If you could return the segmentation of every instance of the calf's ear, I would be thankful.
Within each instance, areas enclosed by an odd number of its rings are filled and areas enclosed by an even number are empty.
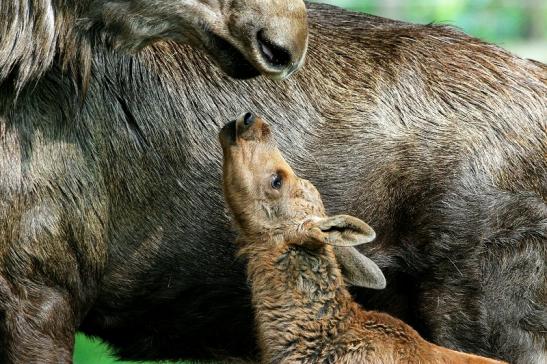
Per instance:
[[[343,275],[347,283],[351,285],[356,286],[374,289],[384,289],[386,286],[386,280],[380,268],[370,259],[362,254],[355,247],[335,246],[334,249],[335,254]]]
[[[292,239],[292,243],[302,245],[311,248],[317,248],[327,244],[340,247],[352,247],[370,242],[375,239],[375,232],[371,227],[361,220],[355,217],[347,215],[337,215],[329,217],[308,219],[302,226],[302,229],[298,231]]]
[[[337,215],[330,217],[313,219],[306,222],[298,240],[300,244],[312,248],[318,248],[326,244],[332,245],[338,262],[347,283],[351,285],[375,289],[382,289],[386,287],[386,279],[379,267],[371,260],[362,254],[353,247],[373,241],[375,238],[375,232],[370,226],[358,218],[346,215]]]
[[[361,220],[355,217],[347,215],[336,215],[334,216],[320,219],[315,222],[316,225],[326,237],[325,243],[333,246],[346,247],[356,246],[370,242],[375,239],[376,235],[373,229],[367,224]]]

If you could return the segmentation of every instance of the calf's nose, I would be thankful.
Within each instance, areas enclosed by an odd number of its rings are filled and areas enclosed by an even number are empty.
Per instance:
[[[244,115],[243,120],[243,122],[245,126],[249,126],[254,123],[254,122],[256,119],[255,115],[250,112],[248,112]]]

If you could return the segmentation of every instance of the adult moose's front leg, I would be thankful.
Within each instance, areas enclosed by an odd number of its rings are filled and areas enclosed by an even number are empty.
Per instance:
[[[28,364],[37,363],[71,363],[73,350],[75,329],[75,319],[68,295],[62,290],[46,287],[34,282],[28,282],[23,286],[11,286],[7,284],[2,284],[1,299],[3,321],[0,333],[0,337],[2,341],[0,349],[0,363]],[[8,283],[1,276],[2,283]]]
[[[91,259],[88,246],[93,246],[94,238],[78,221],[49,201],[43,201],[24,209],[10,211],[5,220],[0,220],[0,363],[72,363],[74,334],[82,314],[95,291],[95,277],[93,268],[97,259]],[[84,222],[94,221],[89,215],[85,215]]]
[[[481,203],[488,208],[481,208],[480,203],[473,204],[469,199],[464,202],[465,209],[451,211],[455,217],[446,221],[457,221],[444,236],[433,244],[431,256],[436,255],[430,271],[423,275],[421,283],[420,312],[429,330],[430,338],[441,345],[486,356],[502,359],[512,363],[542,363],[547,361],[547,282],[546,278],[547,244],[547,207],[543,201],[529,194],[516,195],[508,192],[491,193],[493,200]],[[439,247],[451,249],[443,254]],[[455,201],[449,206],[457,206]],[[475,220],[467,219],[471,215]]]
[[[458,259],[451,259],[450,264],[454,263],[454,271],[437,280],[423,282],[420,303],[420,312],[430,332],[426,333],[435,343],[459,350],[508,361],[512,363],[544,363],[547,358],[547,308],[545,280],[545,255],[541,256],[540,251],[526,250],[516,251],[510,250],[511,256],[493,252],[477,254],[479,269],[475,270],[465,265]]]

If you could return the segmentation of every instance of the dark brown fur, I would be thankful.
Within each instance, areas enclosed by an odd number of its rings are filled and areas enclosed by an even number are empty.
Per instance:
[[[136,55],[123,55],[105,48],[100,40],[91,47],[89,89],[83,102],[73,73],[63,71],[58,52],[47,70],[20,89],[18,102],[13,104],[15,74],[10,74],[0,89],[0,255],[1,355],[23,341],[37,351],[46,346],[44,361],[68,358],[76,328],[105,339],[125,358],[202,358],[251,355],[254,347],[251,305],[242,262],[233,259],[233,235],[223,208],[220,184],[220,151],[214,138],[222,123],[245,110],[255,110],[274,122],[276,137],[292,166],[321,189],[328,213],[346,211],[370,223],[379,237],[361,249],[383,269],[389,285],[384,291],[355,290],[358,300],[368,307],[390,312],[412,324],[426,339],[451,348],[520,363],[540,362],[545,356],[546,307],[547,165],[546,158],[547,68],[540,63],[527,61],[447,27],[412,25],[316,5],[310,5],[310,42],[307,66],[285,82],[231,80],[204,59],[205,55],[184,46],[158,43]],[[37,335],[36,327],[48,328],[47,335]],[[14,324],[24,339],[12,337]],[[73,52],[82,52],[83,45],[77,41]]]

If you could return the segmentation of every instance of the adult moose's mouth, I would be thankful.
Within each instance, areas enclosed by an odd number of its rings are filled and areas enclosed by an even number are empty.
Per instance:
[[[266,35],[264,30],[260,30],[257,34],[257,39],[258,47],[263,58],[268,64],[281,72],[285,69],[291,65],[291,55],[287,50],[280,46],[273,43]]]
[[[234,78],[239,79],[248,79],[260,75],[260,71],[255,68],[245,57],[242,52],[223,38],[217,35],[212,32],[208,32],[209,42],[206,50],[211,54],[216,62],[225,73]]]
[[[303,66],[307,50],[308,40],[307,14],[305,3],[301,0],[291,0],[290,6],[283,1],[279,2],[272,0],[233,0],[230,7],[222,10],[220,15],[198,23],[198,42],[224,71],[233,78],[245,79],[261,75],[274,80],[281,80],[288,77]]]
[[[222,70],[230,76],[237,79],[247,79],[255,77],[261,74],[269,78],[278,80],[285,79],[301,67],[303,62],[304,56],[295,62],[290,52],[282,46],[269,39],[264,29],[256,33],[255,37],[250,39],[248,43],[244,43],[239,46],[234,45],[224,37],[209,30],[206,33],[207,40],[204,45],[205,49],[212,57]]]

